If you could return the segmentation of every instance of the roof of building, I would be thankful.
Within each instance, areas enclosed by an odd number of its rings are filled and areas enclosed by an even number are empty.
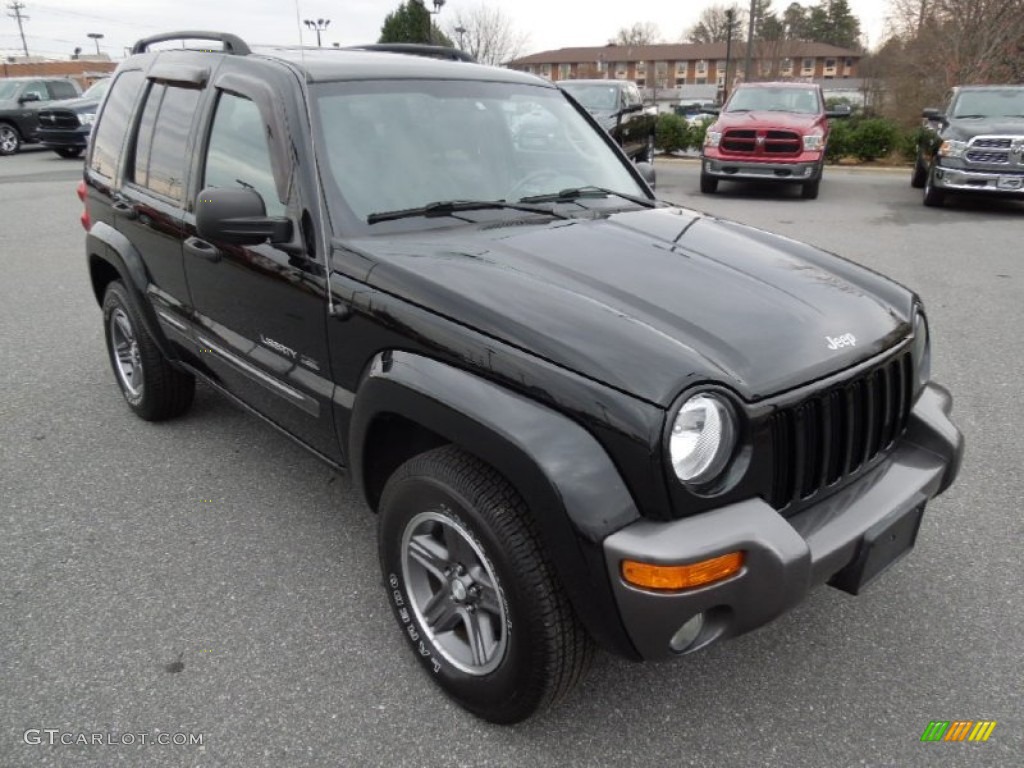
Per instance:
[[[603,46],[564,48],[539,52],[511,61],[512,66],[535,64],[557,64],[595,61],[616,62],[627,62],[638,61],[722,59],[726,57],[727,43],[722,42],[702,44],[665,44],[634,46],[607,45]],[[792,57],[859,57],[863,55],[856,51],[822,43],[803,41],[786,41],[773,46],[772,55]],[[746,48],[745,43],[733,42],[731,52],[733,57],[745,56]],[[753,53],[758,54],[759,44],[755,43]]]

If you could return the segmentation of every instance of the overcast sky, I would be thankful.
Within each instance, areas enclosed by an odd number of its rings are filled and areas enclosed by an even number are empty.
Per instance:
[[[102,33],[101,50],[117,59],[138,37],[175,29],[208,29],[234,32],[251,43],[300,43],[315,44],[315,34],[300,26],[297,19],[329,18],[332,22],[323,36],[324,46],[336,42],[345,45],[376,41],[385,16],[400,4],[398,0],[171,0],[20,0],[29,19],[24,25],[30,53],[65,58],[78,46],[91,53],[96,46],[87,33]],[[725,0],[638,0],[629,3],[604,0],[485,0],[488,4],[500,7],[529,38],[526,53],[562,47],[605,44],[620,28],[638,22],[653,22],[659,27],[665,42],[677,42],[703,9]],[[869,47],[876,48],[885,36],[890,0],[848,0],[853,11],[859,18]],[[9,0],[2,0],[5,13],[0,18],[0,53],[21,54],[21,44],[15,19],[7,17]],[[482,0],[447,0],[439,16],[442,29],[458,9],[470,9]],[[790,0],[776,0],[772,8],[781,12]],[[816,3],[804,0],[805,7]]]

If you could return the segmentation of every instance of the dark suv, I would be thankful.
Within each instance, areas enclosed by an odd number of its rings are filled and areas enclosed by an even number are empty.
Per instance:
[[[81,187],[87,261],[117,384],[130,408],[145,420],[167,419],[187,411],[199,378],[350,476],[379,518],[379,553],[385,592],[401,632],[428,673],[462,706],[494,722],[516,722],[565,695],[584,675],[595,644],[635,660],[677,657],[763,625],[795,605],[823,581],[854,594],[913,546],[926,504],[954,482],[963,440],[949,418],[952,397],[930,379],[929,327],[917,295],[870,270],[795,241],[656,201],[640,172],[589,115],[549,82],[514,71],[381,51],[252,49],[233,35],[205,33],[223,51],[149,50],[154,43],[199,34],[179,33],[140,41],[118,69],[95,127]],[[517,142],[516,117],[541,112],[564,140],[539,146]]]
[[[923,201],[927,207],[940,207],[944,205],[947,193],[1001,196],[1024,200],[1024,85],[1002,85],[998,86],[962,86],[952,89],[942,109],[931,108],[923,110],[924,140],[919,144],[911,185],[924,190]]]
[[[86,148],[98,108],[110,82],[109,77],[95,81],[81,97],[54,102],[39,110],[38,116],[39,126],[36,139],[44,146],[56,152],[59,156],[70,159],[79,157]]]
[[[13,155],[19,151],[23,143],[31,143],[37,141],[38,117],[38,106],[49,101],[76,98],[82,92],[76,81],[66,78],[22,77],[16,78],[0,79],[0,155]]]

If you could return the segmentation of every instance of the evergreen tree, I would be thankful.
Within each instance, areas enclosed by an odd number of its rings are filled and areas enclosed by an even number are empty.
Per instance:
[[[453,47],[452,41],[434,24],[430,13],[421,0],[407,0],[386,17],[381,30],[380,43],[414,43],[440,45]]]

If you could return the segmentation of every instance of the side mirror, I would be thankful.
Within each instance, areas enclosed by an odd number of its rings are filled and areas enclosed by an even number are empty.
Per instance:
[[[18,100],[19,104],[23,104],[31,102],[37,102],[41,101],[40,94],[32,92],[22,95]]]
[[[636,169],[651,188],[652,190],[656,188],[656,172],[653,164],[646,162],[641,162],[636,164]]]
[[[849,106],[844,107],[838,107],[831,110],[826,110],[825,114],[826,118],[850,118],[852,111]]]
[[[642,104],[632,104],[623,107],[621,111],[622,114],[626,114],[640,111],[644,108]]]
[[[922,118],[931,121],[945,121],[945,116],[940,109],[934,108],[925,108],[922,112]]]
[[[226,188],[210,187],[201,191],[196,200],[196,227],[198,235],[205,240],[240,245],[257,245],[265,242],[278,243],[290,242],[292,238],[292,222],[287,218],[267,217],[264,202],[260,195],[253,189],[230,187]]]
[[[721,107],[706,107],[701,110],[702,113],[716,116],[720,115],[721,111]]]

